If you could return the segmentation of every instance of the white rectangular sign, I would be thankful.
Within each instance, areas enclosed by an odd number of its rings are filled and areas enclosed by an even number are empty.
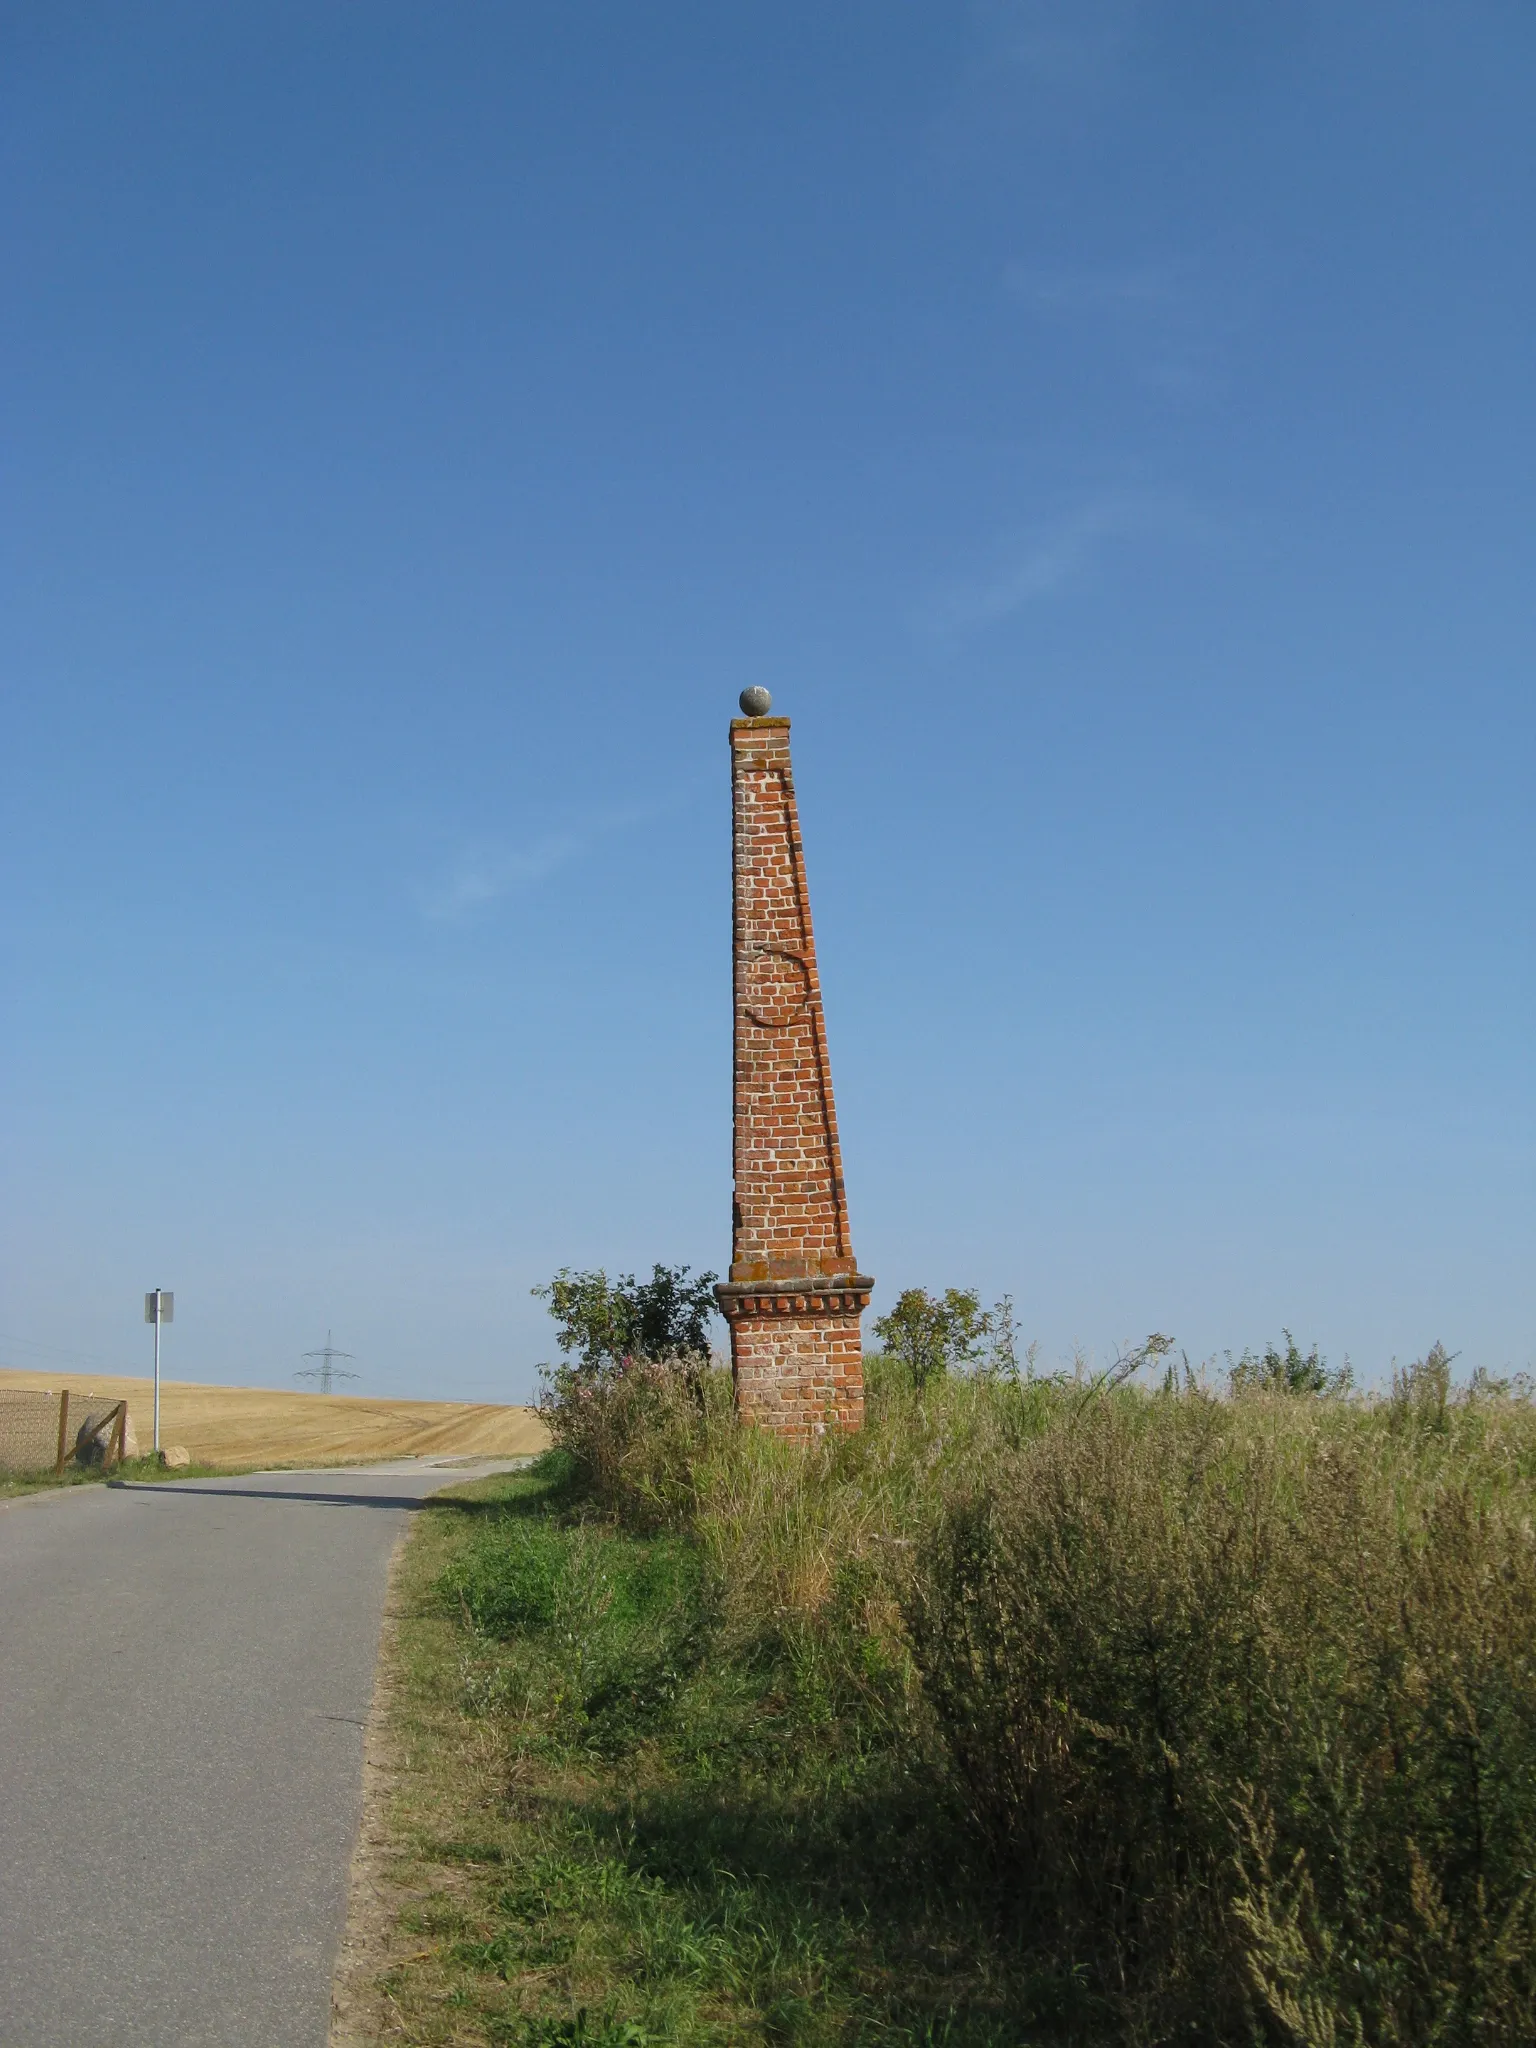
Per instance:
[[[168,1323],[174,1319],[174,1293],[169,1291],[152,1291],[145,1294],[144,1321],[152,1324],[157,1321],[156,1304],[158,1297],[159,1309],[158,1321]]]

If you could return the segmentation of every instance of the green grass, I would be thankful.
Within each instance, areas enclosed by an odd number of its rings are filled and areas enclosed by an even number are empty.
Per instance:
[[[789,1640],[724,1651],[725,1616],[701,1545],[669,1534],[631,1535],[593,1517],[557,1454],[530,1472],[460,1488],[425,1511],[407,1566],[397,1714],[411,1765],[396,1813],[411,1888],[427,1887],[402,1916],[415,1955],[386,1981],[407,2040],[519,2042],[1018,2042],[1013,1996],[976,1933],[974,1914],[995,1912],[995,1900],[932,1879],[933,1786],[833,1710],[817,1673],[801,1665]]]
[[[0,1472],[0,1500],[28,1494],[115,1482],[162,1483],[171,1480],[230,1475],[232,1468],[195,1463],[172,1470],[163,1469],[152,1456],[128,1460],[110,1467],[80,1467],[70,1460],[61,1476],[50,1469],[31,1472]]]
[[[1131,2044],[1514,2047],[1536,2037],[1536,1415],[1527,1400],[1493,1387],[1454,1396],[1439,1370],[1406,1377],[1390,1402],[1296,1394],[1217,1399],[1201,1388],[1103,1394],[1047,1382],[878,1386],[865,1432],[798,1452],[733,1427],[717,1385],[704,1404],[661,1380],[625,1387],[532,1470],[442,1495],[419,1519],[403,1575],[394,1699],[397,1958],[382,1982],[389,2037],[415,2042]]]

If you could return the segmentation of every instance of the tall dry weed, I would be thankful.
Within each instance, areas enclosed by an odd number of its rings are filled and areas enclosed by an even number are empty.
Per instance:
[[[1183,1397],[1106,1403],[954,1488],[920,1558],[905,1605],[913,1654],[971,1818],[1036,1925],[1092,1969],[1133,2037],[1410,2043],[1536,2040],[1536,1985],[1530,1944],[1536,1811],[1536,1558],[1527,1488],[1511,1486],[1504,1435],[1486,1416],[1464,1416],[1458,1444],[1421,1440],[1386,1409],[1287,1399],[1235,1402]]]
[[[566,1434],[603,1506],[634,1527],[687,1529],[708,1558],[723,1655],[782,1654],[809,1711],[856,1743],[882,1743],[964,1823],[959,1855],[985,1858],[995,1899],[1033,1970],[1068,1977],[1094,2016],[1080,2037],[1105,2040],[1516,2047],[1536,2040],[1536,1419],[1531,1400],[1486,1384],[1458,1394],[1437,1351],[1379,1400],[1244,1386],[1222,1397],[1196,1384],[1104,1393],[1060,1383],[949,1379],[922,1388],[876,1374],[866,1430],[798,1449],[734,1426],[724,1375],[638,1378]]]

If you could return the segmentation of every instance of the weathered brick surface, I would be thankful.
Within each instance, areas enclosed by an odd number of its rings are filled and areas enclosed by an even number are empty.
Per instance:
[[[851,1243],[786,719],[760,718],[732,721],[735,1046],[733,1254],[729,1280],[716,1291],[730,1326],[738,1408],[744,1417],[795,1439],[810,1438],[830,1426],[857,1427],[862,1420],[863,1392],[860,1319],[872,1282],[858,1273]]]

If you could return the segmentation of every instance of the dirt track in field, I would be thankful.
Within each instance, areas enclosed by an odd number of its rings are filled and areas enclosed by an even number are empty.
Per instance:
[[[514,1456],[543,1450],[549,1440],[535,1410],[527,1407],[417,1401],[193,1384],[161,1379],[161,1444],[184,1446],[198,1462],[229,1467],[375,1460],[409,1456]],[[91,1393],[129,1402],[130,1421],[142,1452],[148,1452],[152,1438],[152,1384],[146,1379],[94,1374],[61,1374],[0,1369],[0,1389],[70,1389],[72,1407]]]

